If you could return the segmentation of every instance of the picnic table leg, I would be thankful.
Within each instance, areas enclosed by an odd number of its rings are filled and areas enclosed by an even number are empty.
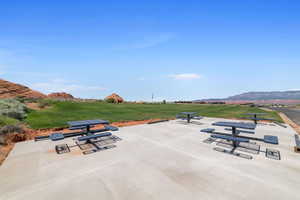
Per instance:
[[[189,113],[187,116],[187,122],[190,123],[191,117]]]
[[[86,134],[89,135],[90,131],[90,125],[87,125],[86,130]]]
[[[232,135],[235,137],[237,134],[236,127],[232,127]]]

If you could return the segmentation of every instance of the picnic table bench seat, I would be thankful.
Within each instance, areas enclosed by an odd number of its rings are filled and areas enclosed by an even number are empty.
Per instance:
[[[251,140],[244,138],[240,138],[231,136],[223,135],[216,134],[212,134],[211,136],[212,138],[223,139],[236,142],[243,142],[247,143]]]
[[[188,119],[186,117],[179,114],[177,114],[176,117],[176,119],[181,119],[183,120]]]
[[[63,140],[65,138],[63,134],[61,133],[52,133],[49,137],[50,140],[54,141]]]
[[[266,143],[275,144],[279,144],[278,139],[278,137],[277,136],[265,135],[264,138],[264,142]]]
[[[192,119],[199,120],[203,119],[203,117],[201,116],[193,116]]]
[[[298,152],[299,154],[300,150],[300,140],[299,135],[295,134],[295,144],[296,144],[295,148],[295,152]]]
[[[117,127],[108,125],[104,125],[105,129],[108,131],[117,131],[120,129]]]
[[[96,139],[102,137],[107,137],[112,135],[112,133],[109,132],[105,133],[92,135],[84,136],[77,138],[78,141],[85,141],[93,139]]]
[[[216,130],[212,128],[205,128],[207,129],[203,129],[199,132],[210,133],[212,133]]]

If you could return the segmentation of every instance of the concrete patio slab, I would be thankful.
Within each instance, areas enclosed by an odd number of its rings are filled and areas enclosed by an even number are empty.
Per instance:
[[[205,133],[200,133],[200,129],[211,128],[211,123],[219,121],[232,121],[223,119],[209,118],[204,118],[197,124],[185,124],[178,121],[173,121],[149,125],[140,125],[122,128],[113,134],[122,139],[115,148],[91,154],[84,156],[77,146],[68,154],[57,155],[54,150],[55,144],[75,144],[72,139],[54,142],[50,141],[44,141],[38,142],[30,141],[18,143],[0,169],[0,200],[41,200],[66,199],[79,200],[86,199],[125,200],[145,200],[149,199],[162,200],[170,199],[174,200],[193,199],[234,199],[238,200],[245,199],[281,199],[297,199],[300,182],[300,155],[293,152],[295,131],[291,127],[285,128],[273,125],[258,125],[255,135],[250,136],[262,138],[266,135],[274,135],[279,137],[280,145],[273,145],[255,141],[261,145],[261,152],[257,155],[251,154],[253,159],[249,160],[214,151],[215,143],[207,144],[202,142],[210,136]],[[282,160],[278,161],[266,158],[264,151],[268,148],[280,150]],[[213,127],[220,131],[224,131],[223,127]]]

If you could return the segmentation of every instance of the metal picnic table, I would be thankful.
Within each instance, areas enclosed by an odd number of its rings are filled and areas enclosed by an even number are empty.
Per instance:
[[[270,120],[276,120],[272,118],[267,118],[257,117],[263,115],[267,115],[267,113],[246,113],[242,115],[249,115],[252,117],[247,117],[242,119],[248,119],[253,120],[255,124],[258,124],[258,121],[264,120],[268,120],[272,121]]]
[[[187,120],[187,123],[190,123],[191,121],[192,118],[193,120],[194,115],[198,113],[196,112],[182,112],[178,114],[181,115],[185,115]]]
[[[105,120],[101,120],[100,119],[96,120],[89,120],[75,121],[71,121],[66,123],[71,127],[69,128],[76,128],[81,129],[85,128],[86,130],[86,134],[89,135],[91,133],[90,130],[92,126],[101,124],[106,125],[110,124],[109,123],[109,122]]]
[[[227,127],[231,127],[232,135],[233,136],[226,135],[212,134],[211,137],[219,139],[222,139],[233,142],[232,143],[233,149],[230,151],[224,149],[216,148],[215,149],[215,150],[220,151],[234,155],[238,156],[242,156],[248,159],[252,159],[252,156],[246,155],[247,154],[236,153],[234,152],[237,147],[239,147],[241,142],[244,143],[249,143],[250,141],[249,139],[237,136],[241,133],[241,131],[236,129],[242,129],[255,130],[256,126],[256,124],[250,123],[230,122],[217,122],[212,124],[212,125],[217,126]],[[242,132],[245,133],[249,133],[247,132]]]
[[[236,137],[241,132],[236,129],[238,128],[251,130],[255,130],[256,126],[256,124],[250,123],[233,122],[218,122],[211,124],[215,126],[231,127],[232,129],[232,136]],[[246,131],[245,133],[247,133]]]

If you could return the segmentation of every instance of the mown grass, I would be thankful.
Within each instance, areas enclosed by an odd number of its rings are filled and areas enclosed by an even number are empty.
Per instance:
[[[229,118],[237,118],[244,117],[240,114],[250,112],[265,112],[258,108],[253,108],[248,106],[232,105],[195,105],[161,104],[111,104],[100,102],[72,102],[69,101],[65,102],[52,102],[51,108],[37,111],[31,111],[25,121],[28,123],[31,128],[38,129],[44,128],[65,127],[67,121],[97,119],[103,119],[108,120],[111,122],[152,119],[156,118],[165,119],[174,118],[177,113],[184,111],[191,111],[198,112],[200,116]],[[269,112],[269,117],[273,117],[279,120],[281,120],[279,116],[274,112]]]

